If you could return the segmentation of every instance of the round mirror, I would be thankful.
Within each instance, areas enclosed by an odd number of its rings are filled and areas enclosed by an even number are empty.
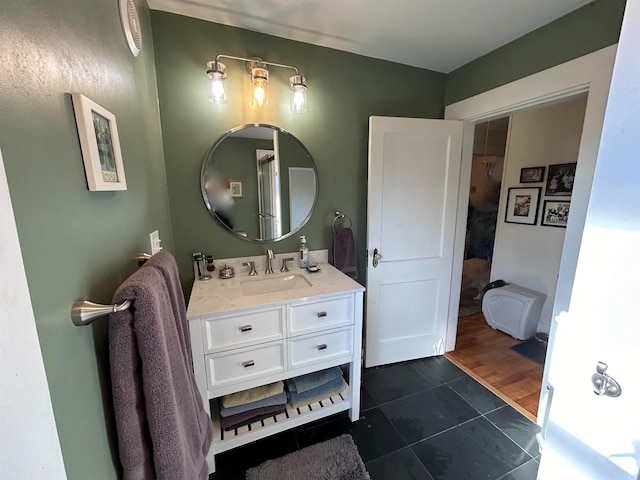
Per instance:
[[[312,157],[302,143],[289,133],[275,126],[264,124],[251,124],[234,128],[222,136],[213,146],[205,157],[201,173],[201,189],[204,201],[211,215],[222,225],[240,238],[250,241],[277,241],[292,235],[308,221],[315,206],[318,188],[317,172]]]

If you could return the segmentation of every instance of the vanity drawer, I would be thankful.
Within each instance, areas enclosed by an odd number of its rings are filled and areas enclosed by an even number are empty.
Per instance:
[[[240,382],[261,376],[283,372],[285,368],[285,358],[284,343],[280,341],[267,344],[234,350],[229,352],[219,353],[205,356],[208,382],[207,389]]]
[[[302,336],[290,339],[290,351],[289,355],[290,361],[290,368],[298,368],[310,364],[324,361],[345,356],[351,356],[353,343],[352,338],[352,328],[348,327],[334,331],[311,335]]]
[[[205,337],[206,344],[204,349],[208,353],[222,351],[238,347],[282,339],[284,331],[284,321],[283,308],[280,308],[229,316],[204,321]]]
[[[314,302],[306,302],[303,304],[293,304],[289,306],[290,330],[293,335],[308,333],[346,325],[353,323],[353,305],[352,296],[340,297],[342,298],[331,299]]]

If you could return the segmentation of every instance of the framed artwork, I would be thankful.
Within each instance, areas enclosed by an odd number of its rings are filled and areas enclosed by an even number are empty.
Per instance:
[[[90,191],[114,191],[127,189],[115,115],[80,93],[72,93],[72,99],[88,186]]]
[[[570,206],[570,202],[568,201],[544,200],[543,213],[541,220],[541,225],[566,228],[569,215]]]
[[[231,192],[231,197],[234,198],[243,198],[243,186],[242,181],[238,180],[229,180],[229,188]]]
[[[541,191],[541,187],[530,187],[528,188],[509,188],[508,191],[505,218],[505,223],[514,223],[530,225],[535,225],[537,221],[537,215],[540,201]]]
[[[577,163],[568,163],[564,164],[549,165],[549,171],[547,177],[545,196],[570,196],[572,193]]]
[[[521,169],[520,179],[520,183],[538,183],[543,182],[546,168],[547,167],[541,166],[539,167],[527,167]]]

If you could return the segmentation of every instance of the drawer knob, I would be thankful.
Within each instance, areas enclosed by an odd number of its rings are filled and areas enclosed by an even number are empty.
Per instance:
[[[241,332],[247,332],[252,330],[252,325],[243,325],[245,326],[241,326],[240,329]]]
[[[243,367],[246,368],[251,367],[255,365],[255,362],[253,360],[249,360],[242,363]]]
[[[320,317],[325,317],[327,316],[327,312],[326,311],[322,311],[317,313],[317,317],[322,318]]]
[[[318,350],[322,350],[327,349],[327,344],[319,344],[317,348]]]

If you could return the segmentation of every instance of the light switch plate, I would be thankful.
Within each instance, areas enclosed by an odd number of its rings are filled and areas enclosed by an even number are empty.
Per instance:
[[[157,253],[162,249],[161,245],[160,247],[161,241],[159,236],[159,232],[160,231],[156,230],[149,234],[150,246],[151,254],[153,255]]]

